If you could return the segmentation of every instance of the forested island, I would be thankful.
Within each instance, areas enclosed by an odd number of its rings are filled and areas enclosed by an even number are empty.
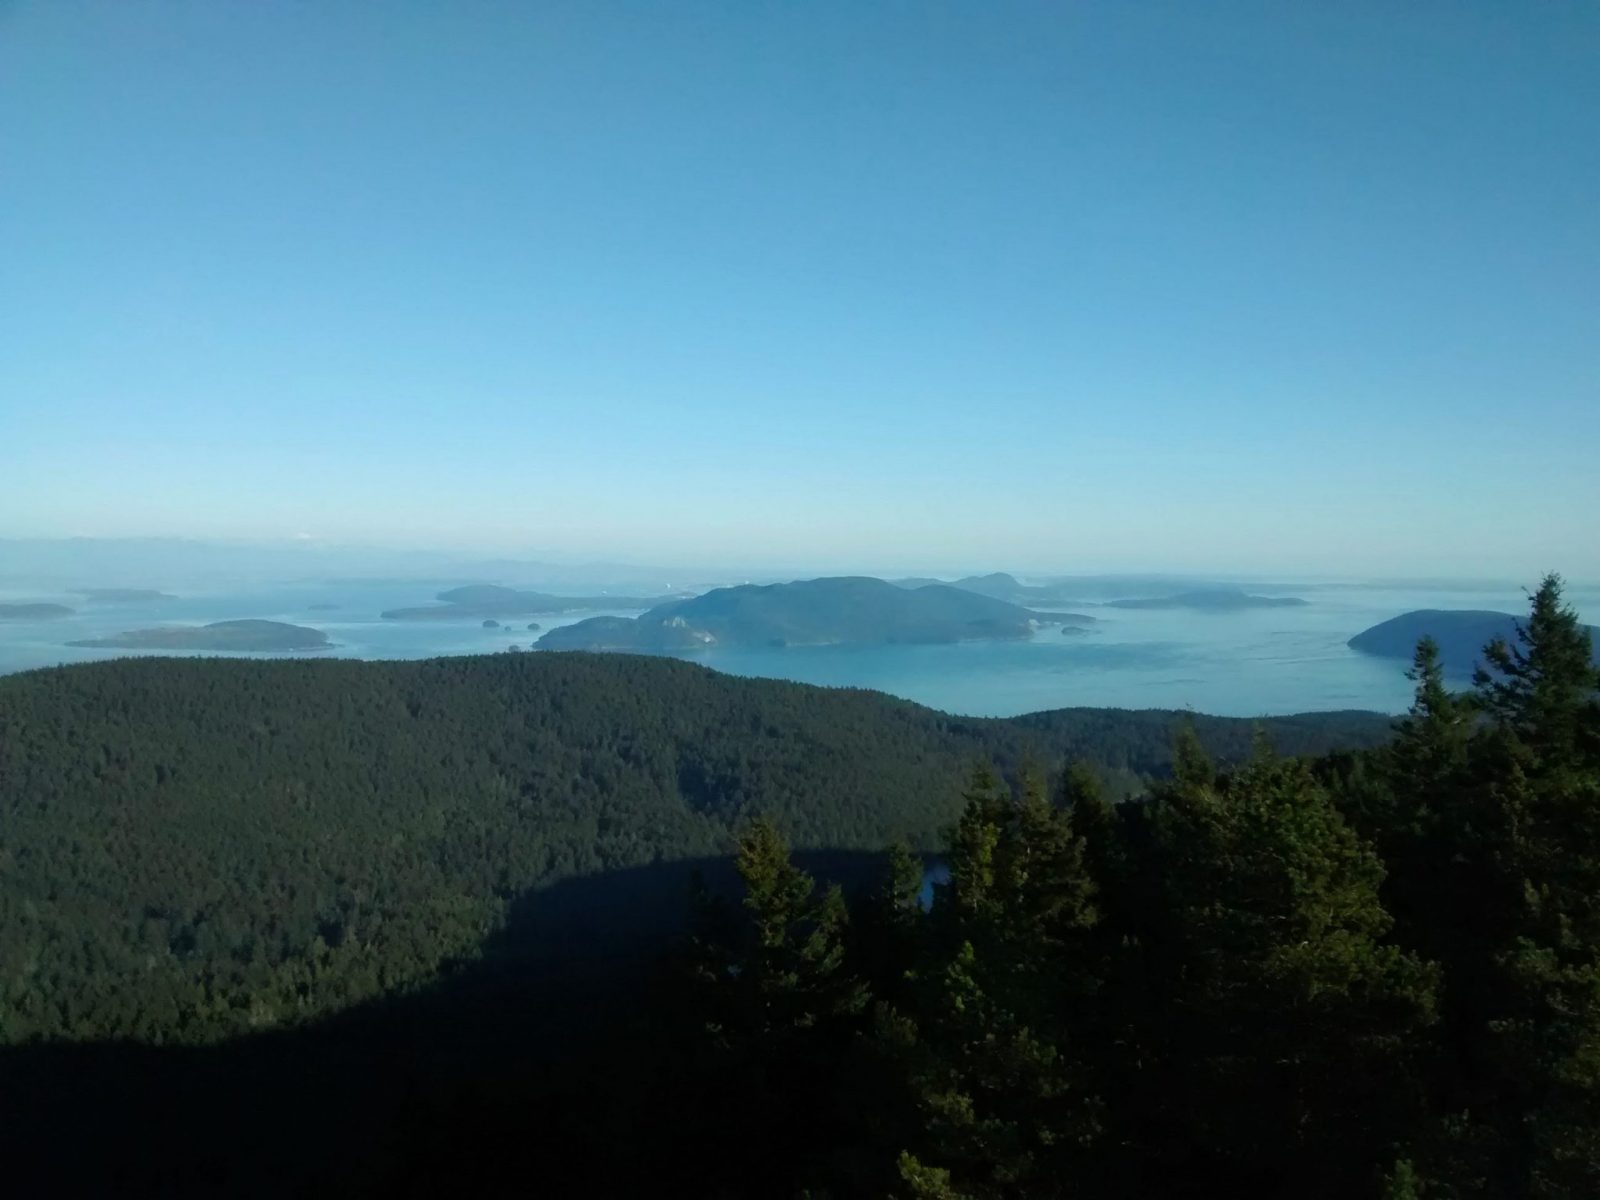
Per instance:
[[[496,585],[470,585],[444,591],[435,596],[440,603],[387,610],[380,614],[386,620],[462,620],[475,618],[524,616],[535,614],[558,614],[612,608],[629,610],[650,608],[668,597],[645,598],[625,596],[560,596],[541,592],[517,590]]]
[[[1257,723],[1153,712],[1066,710],[1001,721],[955,718],[873,693],[723,676],[677,660],[627,655],[503,655],[418,662],[123,660],[0,677],[0,1148],[13,1186],[51,1194],[506,1194],[538,1178],[587,1195],[1278,1198],[1589,1197],[1600,1184],[1600,681],[1590,641],[1552,576],[1469,692],[1452,691],[1432,640],[1413,648],[1414,706],[1396,725],[1376,714],[1316,714]]]
[[[1124,609],[1184,609],[1198,611],[1215,612],[1302,606],[1309,602],[1300,597],[1273,597],[1248,593],[1240,589],[1224,588],[1213,588],[1182,592],[1165,596],[1106,600],[1105,606]]]
[[[621,650],[667,652],[715,646],[788,646],[845,644],[946,643],[966,640],[1027,638],[1042,625],[1072,620],[1072,614],[1043,614],[951,586],[932,584],[908,589],[871,577],[842,577],[716,589],[694,598],[657,606],[636,618],[598,617],[549,631],[537,642],[540,649]]]
[[[68,646],[102,648],[165,650],[253,652],[314,650],[327,648],[329,640],[325,633],[312,628],[268,620],[243,619],[222,621],[198,626],[166,626],[128,631],[106,637],[68,642]]]
[[[25,620],[48,619],[71,616],[75,610],[68,606],[56,603],[38,602],[0,603],[0,620]]]
[[[1408,659],[1420,639],[1427,637],[1435,642],[1447,673],[1457,678],[1466,678],[1482,661],[1484,647],[1495,639],[1515,640],[1518,619],[1511,614],[1485,610],[1415,610],[1375,625],[1349,639],[1348,646],[1364,653],[1391,658]],[[1585,625],[1585,630],[1591,638],[1600,637],[1600,629]]]

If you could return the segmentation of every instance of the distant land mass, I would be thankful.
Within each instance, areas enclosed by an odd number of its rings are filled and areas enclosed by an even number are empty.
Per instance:
[[[577,612],[608,608],[648,609],[675,597],[581,596],[560,596],[541,592],[517,590],[496,585],[469,585],[440,592],[436,597],[438,604],[393,609],[382,612],[381,617],[388,620],[444,620]]]
[[[895,585],[909,590],[929,586],[947,586],[1019,605],[1054,604],[1071,602],[1075,590],[1071,583],[1036,585],[1024,584],[1012,575],[1002,572],[964,577],[949,583],[936,579],[919,577],[894,580]],[[1077,623],[1090,623],[1094,618],[1079,614]]]
[[[128,631],[108,637],[70,642],[69,646],[103,648],[236,651],[278,651],[323,649],[329,645],[327,634],[316,629],[268,620],[243,619],[222,621],[200,626],[172,626]]]
[[[1234,611],[1248,609],[1304,606],[1309,602],[1299,597],[1271,597],[1247,593],[1238,589],[1217,588],[1184,592],[1169,596],[1117,599],[1105,602],[1107,607],[1148,610],[1169,609],[1185,609],[1199,611]]]
[[[716,589],[701,596],[656,606],[637,618],[599,617],[549,631],[536,643],[540,649],[671,651],[717,646],[766,646],[912,643],[945,643],[968,640],[1029,638],[1041,625],[1062,624],[1062,615],[1034,613],[1026,608],[943,584],[906,588],[871,577],[843,577]]]
[[[54,603],[0,603],[0,619],[27,620],[66,617],[74,614],[74,610],[67,606]]]
[[[1081,613],[1038,610],[1032,610],[1035,617],[1045,623],[1058,623],[1068,627],[1072,627],[1074,632],[1083,632],[1087,627],[1098,623],[1099,618]]]
[[[1024,585],[1012,575],[1001,572],[993,572],[985,575],[964,577],[951,585],[960,589],[1014,603],[1030,602],[1052,602],[1064,594],[1059,586]]]
[[[1439,647],[1441,660],[1447,673],[1458,678],[1468,676],[1482,660],[1484,646],[1497,637],[1515,645],[1518,618],[1506,613],[1484,610],[1414,610],[1375,625],[1349,639],[1347,644],[1355,650],[1372,655],[1410,661],[1418,642],[1424,636],[1432,637]],[[1600,628],[1585,625],[1592,642],[1600,643]]]
[[[99,588],[97,589],[79,589],[76,594],[83,596],[88,603],[139,603],[171,601],[179,597],[154,589],[126,588]]]
[[[896,586],[911,588],[940,583],[1031,608],[1088,605],[1128,608],[1188,608],[1213,611],[1255,607],[1269,607],[1308,603],[1300,599],[1248,594],[1233,581],[1190,577],[1122,575],[1060,577],[1033,584],[1022,583],[1016,576],[1001,571],[963,577],[950,582],[924,577],[894,579]],[[1269,593],[1295,590],[1293,585],[1255,582],[1251,586]]]

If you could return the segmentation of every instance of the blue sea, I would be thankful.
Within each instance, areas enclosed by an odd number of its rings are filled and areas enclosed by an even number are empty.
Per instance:
[[[1334,709],[1404,710],[1411,697],[1403,663],[1362,655],[1346,647],[1347,638],[1380,621],[1417,608],[1526,609],[1526,593],[1511,586],[1416,587],[1377,583],[1312,583],[1293,589],[1307,605],[1220,613],[1083,607],[1100,619],[1090,632],[1068,635],[1047,627],[1025,642],[974,642],[951,645],[711,649],[684,656],[720,671],[831,686],[876,689],[956,714],[999,716],[1070,706],[1187,708],[1220,715],[1251,716]],[[480,620],[397,622],[380,619],[383,609],[427,603],[447,584],[385,582],[178,589],[177,600],[134,604],[91,604],[71,595],[7,587],[0,601],[55,601],[76,608],[75,616],[39,621],[0,621],[0,673],[140,653],[68,647],[70,641],[160,625],[258,617],[310,626],[327,632],[334,646],[316,655],[395,660],[525,650],[546,630],[596,613],[512,618],[508,628],[485,630]],[[1568,588],[1568,598],[1590,623],[1600,618],[1600,589]]]

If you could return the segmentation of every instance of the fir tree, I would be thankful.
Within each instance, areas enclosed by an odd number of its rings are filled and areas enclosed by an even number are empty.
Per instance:
[[[916,1195],[1058,1195],[1098,1129],[1098,1101],[1088,1090],[1070,1019],[1076,995],[1090,987],[1084,976],[1083,934],[1093,925],[1092,886],[1083,868],[1081,840],[1072,833],[1065,813],[1049,805],[1037,777],[1024,780],[1021,797],[1013,798],[985,771],[974,778],[963,814],[948,838],[949,883],[939,889],[932,914],[933,951],[924,971],[915,1027],[900,1030],[927,1143],[900,1160],[907,1184]]]
[[[1347,1196],[1370,1186],[1391,1155],[1391,1143],[1413,1132],[1420,1099],[1414,1086],[1411,1049],[1431,1018],[1434,979],[1428,967],[1383,941],[1390,920],[1377,899],[1383,868],[1349,827],[1304,763],[1260,752],[1235,775],[1209,783],[1197,757],[1153,801],[1155,903],[1145,909],[1146,985],[1152,993],[1141,1014],[1147,1067],[1157,1076],[1143,1092],[1158,1112],[1143,1132],[1171,1156],[1163,1187],[1179,1178],[1208,1179],[1211,1187]]]
[[[770,820],[762,818],[753,821],[737,844],[736,865],[745,889],[743,905],[748,915],[750,934],[747,951],[736,964],[736,985],[744,999],[744,1026],[753,1036],[768,1037],[814,1026],[829,1018],[859,1013],[864,1005],[864,989],[845,969],[844,933],[849,917],[838,885],[824,889],[791,862],[787,843]]]
[[[1472,744],[1472,775],[1484,818],[1478,836],[1457,847],[1479,867],[1494,906],[1474,908],[1474,941],[1445,964],[1453,985],[1465,1114],[1466,1173],[1508,1194],[1572,1198],[1600,1193],[1600,767],[1596,670],[1587,633],[1561,598],[1561,580],[1552,574],[1540,586],[1514,644],[1491,642],[1476,680],[1477,700],[1490,725]]]

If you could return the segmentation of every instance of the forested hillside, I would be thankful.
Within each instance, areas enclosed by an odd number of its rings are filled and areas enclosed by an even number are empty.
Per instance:
[[[317,1016],[433,977],[448,960],[471,958],[526,891],[561,879],[727,853],[735,830],[757,813],[769,816],[801,849],[877,849],[899,836],[926,847],[958,810],[962,776],[975,760],[1015,768],[1030,756],[1050,770],[1070,756],[1097,762],[1115,787],[1167,772],[1177,713],[1070,710],[1007,721],[954,718],[877,694],[735,678],[671,660],[543,653],[396,663],[137,659],[48,670],[0,679],[0,1036],[196,1041]],[[1265,725],[1286,753],[1374,744],[1387,734],[1385,719],[1356,712],[1270,720]],[[1252,723],[1198,717],[1199,734],[1224,761],[1247,753]]]

